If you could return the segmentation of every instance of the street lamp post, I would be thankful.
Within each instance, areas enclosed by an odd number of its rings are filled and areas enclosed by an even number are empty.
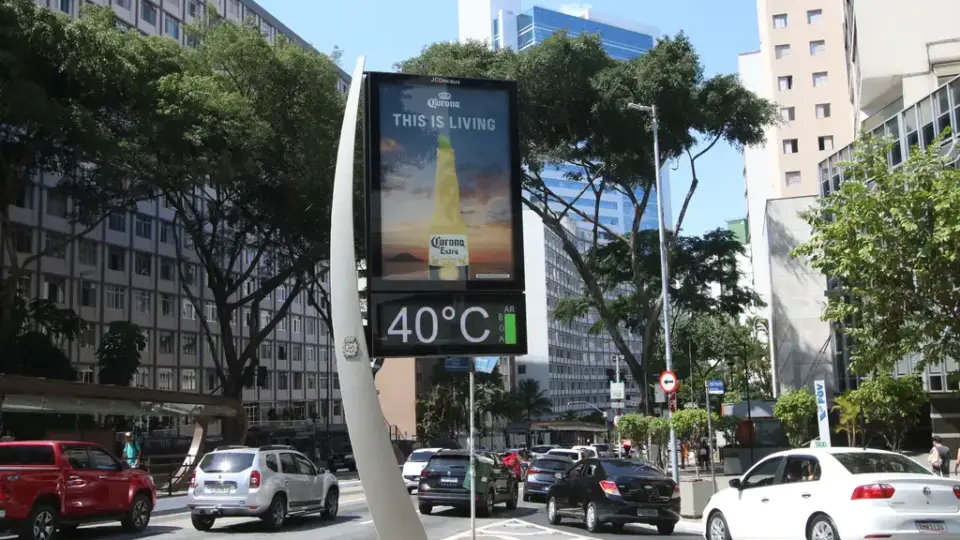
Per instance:
[[[663,313],[663,322],[666,370],[673,371],[670,323],[669,279],[669,272],[666,239],[663,193],[661,187],[661,166],[659,153],[658,126],[657,109],[655,105],[644,105],[629,103],[627,109],[650,113],[653,133],[653,146],[655,174],[655,184],[658,212],[658,227],[660,248]],[[671,422],[670,429],[670,451],[673,481],[679,482],[678,458],[676,444],[676,433]],[[672,416],[672,412],[668,406],[668,419]]]

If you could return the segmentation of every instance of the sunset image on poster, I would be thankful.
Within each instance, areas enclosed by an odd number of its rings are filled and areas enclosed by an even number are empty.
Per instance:
[[[379,89],[380,210],[381,276],[383,280],[406,281],[436,280],[449,281],[507,281],[515,278],[512,202],[510,99],[508,91],[484,88],[465,88],[449,85],[398,82],[381,85]]]

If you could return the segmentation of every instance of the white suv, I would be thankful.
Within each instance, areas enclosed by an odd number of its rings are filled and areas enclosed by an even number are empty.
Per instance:
[[[271,445],[257,448],[237,446],[222,447],[204,456],[193,474],[188,492],[188,507],[191,511],[192,523],[197,530],[206,531],[211,529],[218,517],[259,517],[273,529],[280,529],[288,515],[320,512],[325,519],[335,519],[339,505],[339,490],[337,478],[322,468],[318,469],[302,454],[289,446]]]

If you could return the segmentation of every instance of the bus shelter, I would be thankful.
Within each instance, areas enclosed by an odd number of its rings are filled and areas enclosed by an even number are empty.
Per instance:
[[[171,484],[188,480],[197,457],[201,453],[210,422],[217,419],[231,423],[240,428],[239,433],[243,433],[246,427],[246,415],[241,403],[228,397],[191,393],[97,384],[9,375],[0,375],[0,423],[4,413],[39,413],[56,414],[142,416],[189,416],[194,418],[193,434],[187,454],[171,476]]]

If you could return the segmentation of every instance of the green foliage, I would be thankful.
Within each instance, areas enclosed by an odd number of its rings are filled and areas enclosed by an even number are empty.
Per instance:
[[[863,404],[865,417],[871,428],[876,430],[884,439],[889,447],[898,452],[901,448],[907,431],[918,423],[921,408],[928,399],[919,376],[893,377],[888,374],[882,374],[862,383],[858,389],[852,392],[851,399]]]
[[[469,374],[446,372],[442,365],[436,365],[433,371],[431,388],[417,403],[418,439],[422,441],[445,439],[455,439],[466,434],[469,424]],[[513,421],[523,419],[528,406],[536,412],[544,403],[536,401],[544,396],[537,385],[535,399],[526,402],[518,390],[511,392],[505,392],[502,377],[497,369],[491,374],[475,373],[475,426],[481,434],[485,434],[486,426],[484,419],[488,414],[498,418],[503,418]],[[547,410],[549,410],[549,400],[546,400]]]
[[[653,417],[648,417],[641,414],[623,414],[620,418],[616,427],[622,438],[632,440],[636,444],[646,444],[647,439],[650,432],[650,424]]]
[[[722,433],[728,445],[736,445],[738,441],[737,440],[736,431],[742,419],[737,416],[718,416],[714,415],[714,428],[715,432]]]
[[[796,388],[783,393],[779,397],[774,408],[774,415],[780,422],[784,432],[791,446],[796,447],[802,446],[813,438],[817,415],[817,408],[815,396],[805,388]]]
[[[529,196],[523,200],[561,240],[563,253],[570,258],[586,285],[582,295],[558,303],[552,316],[561,321],[578,321],[590,311],[598,313],[600,321],[592,330],[608,332],[637,381],[643,381],[660,327],[660,271],[656,233],[638,230],[654,186],[653,147],[647,118],[626,108],[628,103],[656,104],[659,113],[659,161],[688,160],[694,177],[669,238],[675,298],[682,309],[700,312],[711,310],[738,315],[746,305],[759,301],[753,292],[740,287],[736,258],[743,248],[728,234],[717,230],[698,238],[678,235],[690,200],[699,182],[697,162],[721,140],[738,147],[763,142],[764,129],[776,119],[776,106],[746,90],[732,74],[706,77],[700,60],[686,36],[664,37],[649,52],[625,63],[611,59],[596,36],[583,34],[572,39],[561,31],[539,45],[518,53],[512,50],[492,51],[482,43],[436,43],[424,49],[421,54],[396,65],[402,72],[446,76],[511,78],[519,81],[521,150],[525,170],[524,187]],[[599,222],[599,208],[583,210],[578,197],[568,201],[552,192],[541,179],[543,165],[563,161],[577,169],[567,176],[585,182],[584,193],[619,192],[632,199],[635,229],[622,235]],[[587,247],[573,240],[562,224],[563,217],[575,215],[593,224]],[[641,351],[631,350],[624,337],[627,327],[644,339]],[[721,283],[723,294],[716,300],[707,284]]]
[[[133,323],[124,321],[115,321],[109,323],[107,332],[102,336],[97,355],[100,368],[99,373],[99,383],[125,386],[129,385],[140,364],[141,353],[146,347],[147,343],[146,338],[139,326]]]
[[[956,271],[960,242],[960,171],[950,165],[952,153],[941,155],[939,139],[923,149],[913,147],[907,160],[894,169],[887,166],[891,144],[866,138],[858,143],[853,161],[841,164],[847,181],[803,215],[813,230],[811,239],[794,251],[796,256],[804,257],[813,268],[832,278],[834,283],[823,312],[823,319],[839,324],[848,323],[844,331],[855,340],[850,368],[854,372],[867,375],[892,371],[898,361],[913,354],[920,358],[918,368],[960,356],[960,336],[956,323],[960,301],[960,274]]]
[[[861,424],[861,412],[862,404],[857,394],[853,391],[850,391],[834,397],[834,403],[832,410],[837,413],[838,417],[837,425],[835,427],[835,432],[840,433],[845,433],[847,437],[847,444],[852,447],[856,445],[856,438],[858,434],[862,435]]]
[[[52,379],[75,380],[76,373],[64,351],[68,347],[77,339],[80,327],[79,318],[72,310],[61,308],[51,300],[43,299],[33,299],[28,301],[18,294],[13,299],[13,304],[8,321],[12,342],[7,350],[9,354],[0,355],[0,370],[8,374],[41,377]]]
[[[682,409],[672,414],[670,420],[673,425],[678,438],[700,441],[707,436],[708,429],[707,410],[698,408]],[[710,421],[716,421],[717,415],[713,414]]]
[[[651,443],[659,448],[659,454],[656,456],[649,456],[650,459],[655,461],[657,465],[662,467],[665,462],[665,454],[669,452],[670,432],[670,420],[660,417],[649,417],[648,425],[649,437]]]

